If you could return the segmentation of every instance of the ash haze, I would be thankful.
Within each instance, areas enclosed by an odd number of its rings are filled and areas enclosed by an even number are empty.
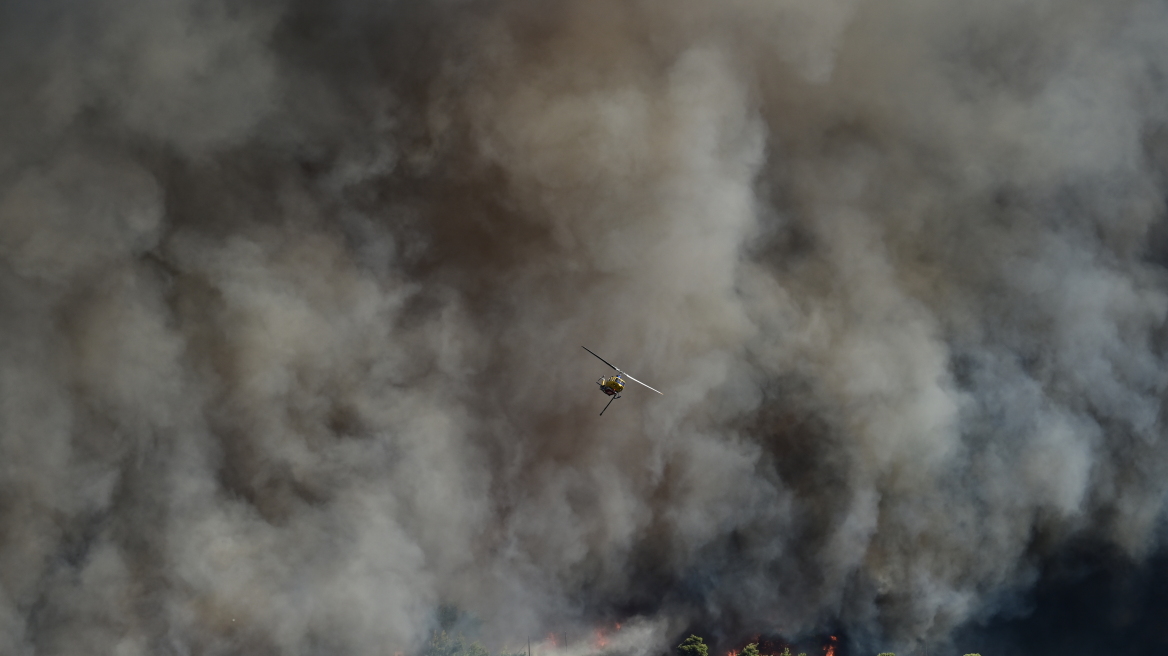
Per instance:
[[[978,650],[979,627],[1033,611],[1033,591],[1070,549],[1139,573],[1163,549],[1168,467],[1164,409],[1168,298],[1168,6],[1139,0],[630,0],[10,1],[0,7],[0,509],[0,653],[16,655],[413,654],[427,637],[440,604],[467,612],[488,644],[517,647],[529,637],[633,621],[620,650],[658,654],[695,626],[723,648],[758,632],[798,639],[841,630],[854,651]],[[582,343],[666,393],[632,389],[603,416],[593,380],[606,371]]]

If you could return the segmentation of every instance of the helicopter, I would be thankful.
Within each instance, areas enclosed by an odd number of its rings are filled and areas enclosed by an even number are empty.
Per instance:
[[[617,372],[614,376],[602,377],[596,382],[603,393],[611,397],[609,402],[600,413],[601,417],[612,402],[618,398],[621,398],[621,393],[625,386],[624,378],[637,383],[659,394],[663,395],[663,393],[634,378],[613,365],[586,347],[581,346],[587,351]]]

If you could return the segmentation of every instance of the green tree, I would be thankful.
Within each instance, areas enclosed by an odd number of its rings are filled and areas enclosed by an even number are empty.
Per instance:
[[[967,654],[963,656],[980,656],[980,654]]]
[[[705,644],[702,638],[692,634],[678,646],[678,650],[681,656],[708,656],[708,648]]]
[[[877,655],[878,656],[896,656],[894,653],[890,652],[886,652],[882,653]]]
[[[752,643],[745,646],[740,653],[739,656],[760,656],[757,646],[757,643]]]
[[[462,635],[452,636],[445,631],[434,631],[425,649],[423,656],[490,656],[490,652],[479,642],[468,643]]]

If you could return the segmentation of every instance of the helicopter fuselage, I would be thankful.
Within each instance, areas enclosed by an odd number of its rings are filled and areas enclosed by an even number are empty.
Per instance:
[[[597,383],[603,393],[609,396],[617,396],[625,387],[624,382],[619,375],[600,378]]]

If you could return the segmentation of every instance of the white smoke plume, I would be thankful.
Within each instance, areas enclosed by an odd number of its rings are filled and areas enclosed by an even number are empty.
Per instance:
[[[1045,559],[1075,540],[1105,544],[1137,563],[1158,549],[1168,487],[1164,415],[1168,240],[1164,201],[1168,178],[1168,8],[1154,1],[758,0],[423,0],[13,2],[0,9],[0,596],[2,654],[391,654],[418,650],[443,604],[473,615],[492,645],[641,617],[620,650],[664,651],[686,626],[711,626],[724,644],[761,631],[797,638],[840,628],[861,651],[944,643],[957,628],[1019,610]],[[606,371],[582,343],[666,394],[631,389],[602,416],[593,381]]]

